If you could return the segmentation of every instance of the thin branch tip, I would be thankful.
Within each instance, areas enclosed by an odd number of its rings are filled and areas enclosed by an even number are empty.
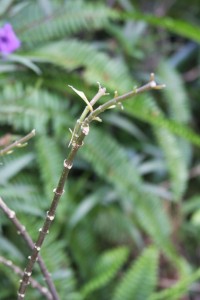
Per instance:
[[[100,82],[97,82],[98,86],[99,86],[99,90],[98,93],[101,93],[102,91],[102,97],[104,95],[108,95],[110,94],[106,93],[106,88],[101,86]]]
[[[31,139],[31,138],[35,136],[35,132],[36,132],[34,128],[30,133],[18,140],[17,140],[11,144],[7,146],[1,150],[0,151],[0,156],[2,156],[6,154],[9,154],[13,152],[13,148],[20,147],[22,147],[26,145],[27,144],[26,142]]]
[[[102,87],[101,85],[100,82],[97,81],[98,87],[99,85],[99,91]]]
[[[157,84],[155,80],[155,75],[156,74],[152,73],[150,75],[150,81],[149,82],[152,89],[156,89],[157,90],[165,88],[167,86],[164,84]]]

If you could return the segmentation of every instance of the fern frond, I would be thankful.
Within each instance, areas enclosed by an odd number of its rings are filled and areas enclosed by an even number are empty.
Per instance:
[[[81,294],[82,294],[84,299],[90,294],[94,291],[103,287],[109,283],[124,263],[127,258],[128,254],[128,249],[124,247],[119,247],[121,248],[116,248],[113,250],[109,250],[102,254],[98,259],[95,265],[95,267],[93,271],[93,279],[92,279],[87,283],[83,286]]]
[[[0,252],[4,255],[10,259],[16,258],[15,259],[16,261],[21,262],[23,260],[23,256],[22,254],[17,247],[17,246],[14,245],[13,242],[8,239],[9,238],[3,237],[1,234],[0,239]]]
[[[19,156],[19,154],[15,155],[8,155],[8,156],[3,158],[4,163],[0,170],[0,184],[4,184],[8,182],[19,172],[25,168],[32,162],[34,158],[34,154],[32,153],[25,154],[21,153]]]
[[[133,264],[123,276],[121,280],[115,290],[112,300],[133,300],[131,299],[138,300],[148,300],[154,290],[156,286],[157,279],[158,257],[158,253],[157,249],[153,248],[146,249],[138,259]]]
[[[48,127],[49,121],[52,121],[53,127],[57,127],[57,124],[61,124],[63,122],[58,122],[58,118],[62,119],[60,116],[64,110],[65,112],[65,124],[71,124],[71,117],[67,118],[67,101],[63,102],[58,96],[44,89],[37,89],[33,86],[24,86],[22,83],[18,82],[17,83],[4,85],[0,93],[0,96],[3,101],[2,102],[0,114],[0,120],[1,124],[8,124],[12,126],[17,129],[21,129],[25,131],[32,130],[34,127],[38,133],[43,133],[47,131]]]
[[[164,153],[166,161],[167,161],[167,170],[169,170],[170,176],[170,183],[173,194],[174,201],[175,200],[181,200],[182,197],[185,191],[187,186],[188,176],[188,170],[184,156],[177,139],[174,135],[166,129],[164,128],[159,128],[156,126],[154,126],[154,131],[157,138],[158,142],[162,149]]]
[[[75,274],[71,266],[70,258],[68,256],[66,252],[66,243],[63,241],[58,241],[55,243],[56,236],[53,234],[50,239],[47,243],[42,250],[42,255],[44,258],[45,263],[49,271],[51,272],[52,278],[54,281],[60,296],[63,300],[67,294],[67,298],[72,299],[73,299],[73,294],[77,296],[78,294],[77,287],[77,283],[76,279]]]
[[[19,213],[23,215],[27,215],[28,214],[34,216],[43,216],[43,212],[44,205],[43,196],[40,194],[36,185],[30,185],[29,183],[21,182],[18,181],[11,184],[7,184],[1,187],[0,188],[0,193],[1,195],[5,200],[9,207],[13,209],[17,214]]]
[[[102,187],[101,189],[95,190],[95,192],[83,199],[82,200],[75,208],[75,210],[73,213],[70,217],[69,224],[71,228],[72,228],[78,225],[78,223],[82,221],[91,211],[93,208],[99,204],[101,204],[102,198],[106,199],[105,198],[108,193],[108,189],[106,187]]]
[[[137,116],[137,111],[144,120],[151,118],[154,131],[159,144],[160,145],[165,156],[167,166],[170,174],[171,180],[170,179],[172,191],[175,199],[180,199],[185,191],[187,186],[187,181],[188,175],[187,164],[180,144],[178,140],[169,129],[162,126],[164,121],[165,125],[165,119],[161,110],[155,103],[152,98],[144,99],[143,97],[138,101],[132,102],[134,103],[129,104],[128,109],[130,114]],[[162,118],[162,121],[155,123],[156,118]],[[171,120],[166,120],[167,123],[170,124]],[[171,126],[173,129],[173,124],[171,124]],[[183,127],[181,131],[184,131]]]
[[[165,128],[169,130],[171,132],[189,141],[195,145],[200,146],[200,136],[188,127],[175,121],[167,119],[167,118],[162,115],[160,110],[156,104],[155,106],[155,102],[152,102],[152,98],[144,96],[145,95],[141,95],[137,97],[136,101],[131,101],[127,102],[126,106],[128,113],[144,121],[155,126]]]
[[[122,60],[116,59],[112,59],[106,54],[97,50],[94,46],[88,43],[80,41],[73,39],[65,41],[55,42],[47,45],[32,51],[25,55],[30,58],[34,61],[39,62],[47,62],[68,70],[75,69],[79,67],[86,67],[85,71],[83,71],[83,76],[86,81],[91,84],[96,84],[96,82],[100,82],[101,84],[114,91],[117,89],[120,92],[124,92],[133,88],[131,77],[126,66]]]
[[[134,220],[131,215],[127,212],[122,211],[121,209],[113,205],[111,205],[105,209],[102,208],[92,219],[97,234],[109,243],[114,244],[126,244],[130,245],[131,244],[136,245],[140,250],[144,246],[144,242],[140,231],[137,224],[135,224]],[[116,201],[118,201],[119,194],[115,191],[116,197]],[[104,197],[105,200],[105,194]]]
[[[199,269],[192,274],[191,274],[187,277],[182,278],[180,281],[173,286],[163,291],[153,294],[149,299],[150,300],[175,300],[179,299],[186,294],[191,286],[195,281],[199,280],[200,276],[200,271]]]
[[[39,163],[39,167],[45,190],[46,196],[48,196],[48,199],[52,196],[53,192],[53,190],[56,186],[59,175],[62,169],[62,157],[61,152],[55,140],[49,137],[43,135],[37,138],[36,147],[38,163]]]
[[[99,130],[94,130],[94,127],[87,138],[87,143],[80,154],[89,162],[91,163],[95,171],[103,178],[104,178],[114,186],[120,197],[120,202],[122,207],[128,205],[130,214],[130,209],[133,216],[137,218],[137,220],[144,230],[148,232],[159,245],[164,248],[167,253],[173,257],[175,253],[172,246],[169,241],[170,227],[168,219],[162,208],[161,201],[154,196],[145,192],[144,183],[133,163],[130,163],[124,150],[116,143],[112,137],[104,134]],[[126,172],[122,174],[121,170],[126,170]]]
[[[184,88],[184,86],[179,74],[178,73],[170,64],[171,63],[163,62],[159,65],[158,69],[158,73],[161,78],[161,81],[167,83],[167,88],[163,90],[163,93],[165,97],[168,110],[169,110],[170,116],[173,119],[180,123],[188,123],[191,117],[191,113],[189,108],[188,97]]]
[[[110,17],[114,17],[114,12],[107,6],[99,4],[90,4],[75,0],[76,1],[65,2],[61,5],[54,2],[51,3],[51,11],[47,14],[38,4],[38,2],[33,2],[26,6],[17,14],[13,17],[11,21],[20,39],[29,46],[38,45],[39,43],[43,43],[53,39],[59,39],[72,34],[79,32],[95,30],[102,28],[108,23]]]

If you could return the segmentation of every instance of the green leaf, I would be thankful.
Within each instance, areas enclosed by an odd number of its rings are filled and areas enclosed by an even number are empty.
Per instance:
[[[19,55],[10,54],[12,55],[9,55],[8,59],[9,61],[17,63],[25,66],[33,71],[37,74],[40,75],[41,73],[41,71],[39,67],[30,60],[29,59]]]
[[[122,300],[120,299],[127,300],[148,300],[154,290],[156,286],[157,280],[158,256],[158,251],[153,247],[145,250],[142,254],[130,267],[123,276],[121,280],[118,284],[114,292],[114,296],[113,296],[112,300]]]
[[[127,154],[121,146],[110,136],[106,135],[100,130],[94,130],[94,128],[90,131],[90,135],[87,137],[85,145],[80,153],[87,161],[91,163],[95,171],[103,178],[104,178],[114,186],[119,196],[119,202],[121,203],[122,207],[128,205],[129,209],[129,213],[135,217],[144,230],[148,232],[159,246],[165,248],[165,251],[172,257],[174,257],[174,252],[173,247],[169,241],[170,227],[169,221],[166,214],[164,212],[161,201],[156,196],[146,192],[145,189],[145,184],[139,174],[137,168],[132,161],[129,161]],[[122,170],[126,170],[123,173]]]
[[[173,199],[177,201],[181,200],[184,193],[186,189],[188,180],[188,170],[185,157],[184,157],[182,149],[180,144],[177,138],[168,130],[164,128],[160,128],[156,126],[154,126],[154,131],[160,146],[161,146],[163,152],[166,160],[167,168],[168,171],[170,175],[170,183],[173,194]]]
[[[125,20],[129,19],[138,20],[142,20],[154,26],[156,26],[160,28],[164,28],[172,32],[200,43],[200,31],[199,27],[194,24],[191,24],[187,22],[182,20],[178,20],[168,17],[156,17],[155,15],[147,14],[143,14],[139,12],[132,12],[130,13],[124,13],[119,15],[119,18],[121,18]]]
[[[171,66],[169,62],[161,62],[158,67],[158,74],[160,77],[162,82],[163,82],[167,83],[167,87],[161,92],[164,94],[166,103],[170,113],[171,118],[179,123],[184,123],[186,124],[190,121],[191,115],[189,107],[189,100],[182,80],[181,77],[177,71]]]
[[[86,297],[91,293],[96,290],[101,288],[108,284],[113,278],[124,263],[127,258],[129,252],[127,248],[125,247],[119,247],[121,248],[116,248],[112,250],[109,250],[105,252],[100,256],[95,265],[93,276],[94,278],[86,284],[84,285],[81,293],[82,293],[83,297],[87,299]]]
[[[93,194],[88,196],[81,201],[79,205],[77,205],[76,209],[70,218],[70,219],[69,223],[72,228],[77,225],[80,221],[84,219],[87,215],[100,201],[104,196],[105,198],[106,188],[102,188],[98,190],[96,190]]]
[[[46,194],[48,197],[52,197],[53,193],[53,189],[56,187],[58,179],[62,169],[62,157],[61,152],[57,143],[55,140],[47,136],[42,135],[44,136],[37,137],[36,142],[36,150],[40,171],[45,189]]]
[[[21,261],[23,260],[23,256],[21,252],[19,250],[9,239],[5,238],[2,236],[0,236],[0,250],[2,254],[6,254],[8,258],[9,257],[13,257],[19,261]]]
[[[167,118],[163,115],[158,107],[155,103],[149,96],[139,95],[137,98],[132,101],[130,99],[127,103],[125,107],[127,112],[133,116],[155,126],[165,128],[179,136],[189,141],[195,145],[200,146],[200,136],[192,130],[189,127]]]
[[[90,111],[93,111],[93,109],[90,103],[84,93],[84,92],[78,90],[73,87],[74,86],[69,85],[70,88],[73,89],[74,92],[80,96],[87,105],[89,107]]]
[[[17,14],[13,16],[10,21],[16,29],[17,34],[23,42],[23,44],[31,46],[46,42],[53,39],[60,39],[62,38],[78,32],[96,30],[103,28],[107,24],[110,17],[115,17],[115,13],[107,6],[99,4],[90,4],[75,0],[72,2],[65,2],[61,5],[55,1],[51,3],[51,11],[47,13],[38,6],[38,3],[30,2]]]
[[[158,292],[152,295],[149,299],[150,300],[175,300],[179,299],[187,293],[190,287],[195,281],[199,280],[200,276],[200,269],[199,269],[192,274],[190,274],[190,276],[182,278],[182,279],[173,286],[169,288],[164,290],[165,291]]]
[[[69,39],[66,41],[61,41],[47,44],[44,46],[31,51],[30,50],[28,54],[24,53],[25,56],[33,61],[43,63],[48,63],[53,64],[62,68],[65,68],[70,71],[79,67],[86,67],[82,74],[85,81],[88,83],[96,85],[96,82],[100,82],[101,84],[114,91],[117,89],[120,92],[124,92],[133,88],[132,80],[127,67],[124,63],[122,59],[112,59],[105,53],[98,50],[94,45],[81,41],[74,39]]]
[[[35,157],[32,153],[27,153],[29,154],[25,154],[18,157],[6,158],[3,167],[1,165],[0,174],[0,183],[3,184],[4,184],[17,174],[23,169],[27,167]]]

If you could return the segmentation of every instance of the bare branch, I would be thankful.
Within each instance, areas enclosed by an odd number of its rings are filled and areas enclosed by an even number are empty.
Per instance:
[[[139,94],[145,92],[149,90],[155,89],[156,90],[161,89],[165,87],[165,85],[159,85],[155,82],[154,73],[151,73],[150,77],[150,81],[146,84],[138,88],[136,88],[129,92],[120,96],[115,96],[115,97],[104,104],[99,106],[97,109],[90,113],[90,115],[84,120],[88,123],[89,123],[96,117],[101,113],[110,108],[110,107],[114,107],[117,103],[118,104]]]
[[[34,247],[34,243],[29,235],[26,230],[26,229],[20,222],[16,216],[15,212],[8,207],[1,197],[0,198],[0,207],[3,211],[8,217],[12,222],[16,228],[19,234],[21,234],[21,235],[26,242],[30,249],[33,249]],[[54,284],[47,269],[43,260],[39,254],[38,259],[38,263],[42,272],[46,282],[52,295],[52,297],[51,299],[55,300],[59,300]]]
[[[35,129],[33,129],[30,133],[18,140],[1,150],[0,151],[0,156],[2,156],[9,153],[13,148],[22,146],[25,143],[34,136],[35,136]]]
[[[45,296],[48,300],[53,300],[52,295],[51,295],[46,287],[40,285],[36,280],[32,279],[30,279],[30,283],[32,287],[38,289],[41,294]],[[23,274],[23,271],[10,260],[5,259],[3,256],[0,256],[0,263],[4,264],[5,265],[10,268],[13,272],[20,276],[24,275]]]

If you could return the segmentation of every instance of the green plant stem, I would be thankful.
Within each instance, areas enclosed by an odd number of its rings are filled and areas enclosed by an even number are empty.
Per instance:
[[[33,129],[30,133],[18,140],[1,150],[0,151],[0,156],[2,156],[9,153],[12,149],[16,147],[20,147],[30,139],[35,136],[35,129]]]
[[[31,250],[32,249],[34,248],[34,243],[29,235],[26,230],[26,229],[20,222],[16,216],[15,212],[8,207],[1,197],[0,198],[0,207],[7,216],[12,222],[16,228],[18,232],[23,238]],[[58,300],[59,300],[54,284],[47,269],[43,260],[41,256],[39,254],[38,257],[38,263],[40,267],[42,273],[49,289],[48,293],[51,292],[51,299]]]
[[[33,267],[37,259],[40,250],[46,237],[49,232],[49,229],[55,217],[56,209],[58,205],[59,201],[61,197],[64,192],[64,186],[71,168],[73,164],[73,161],[79,149],[83,145],[83,141],[85,137],[89,132],[89,123],[99,114],[107,109],[114,104],[118,103],[134,96],[142,92],[147,91],[151,89],[158,89],[164,86],[158,86],[154,80],[154,76],[155,75],[151,74],[150,82],[143,86],[121,96],[116,97],[98,108],[89,114],[89,116],[85,118],[81,126],[80,125],[81,133],[77,137],[72,143],[72,147],[67,159],[64,160],[64,166],[57,186],[54,190],[54,195],[49,211],[47,211],[47,215],[42,228],[39,231],[39,235],[37,240],[32,251],[32,253],[24,272],[20,285],[18,292],[18,300],[24,300],[27,286],[32,273]],[[105,95],[105,89],[101,96]],[[98,99],[101,97],[97,97],[97,101]],[[91,105],[92,99],[90,103]]]
[[[34,288],[38,289],[40,293],[46,297],[46,299],[51,300],[53,299],[51,294],[49,292],[47,288],[43,286],[41,286],[38,282],[31,278],[30,281],[31,286]],[[0,256],[0,263],[1,263],[8,267],[15,273],[18,275],[22,276],[23,274],[23,272],[18,266],[14,265],[12,261],[10,260],[5,259],[3,256]]]

